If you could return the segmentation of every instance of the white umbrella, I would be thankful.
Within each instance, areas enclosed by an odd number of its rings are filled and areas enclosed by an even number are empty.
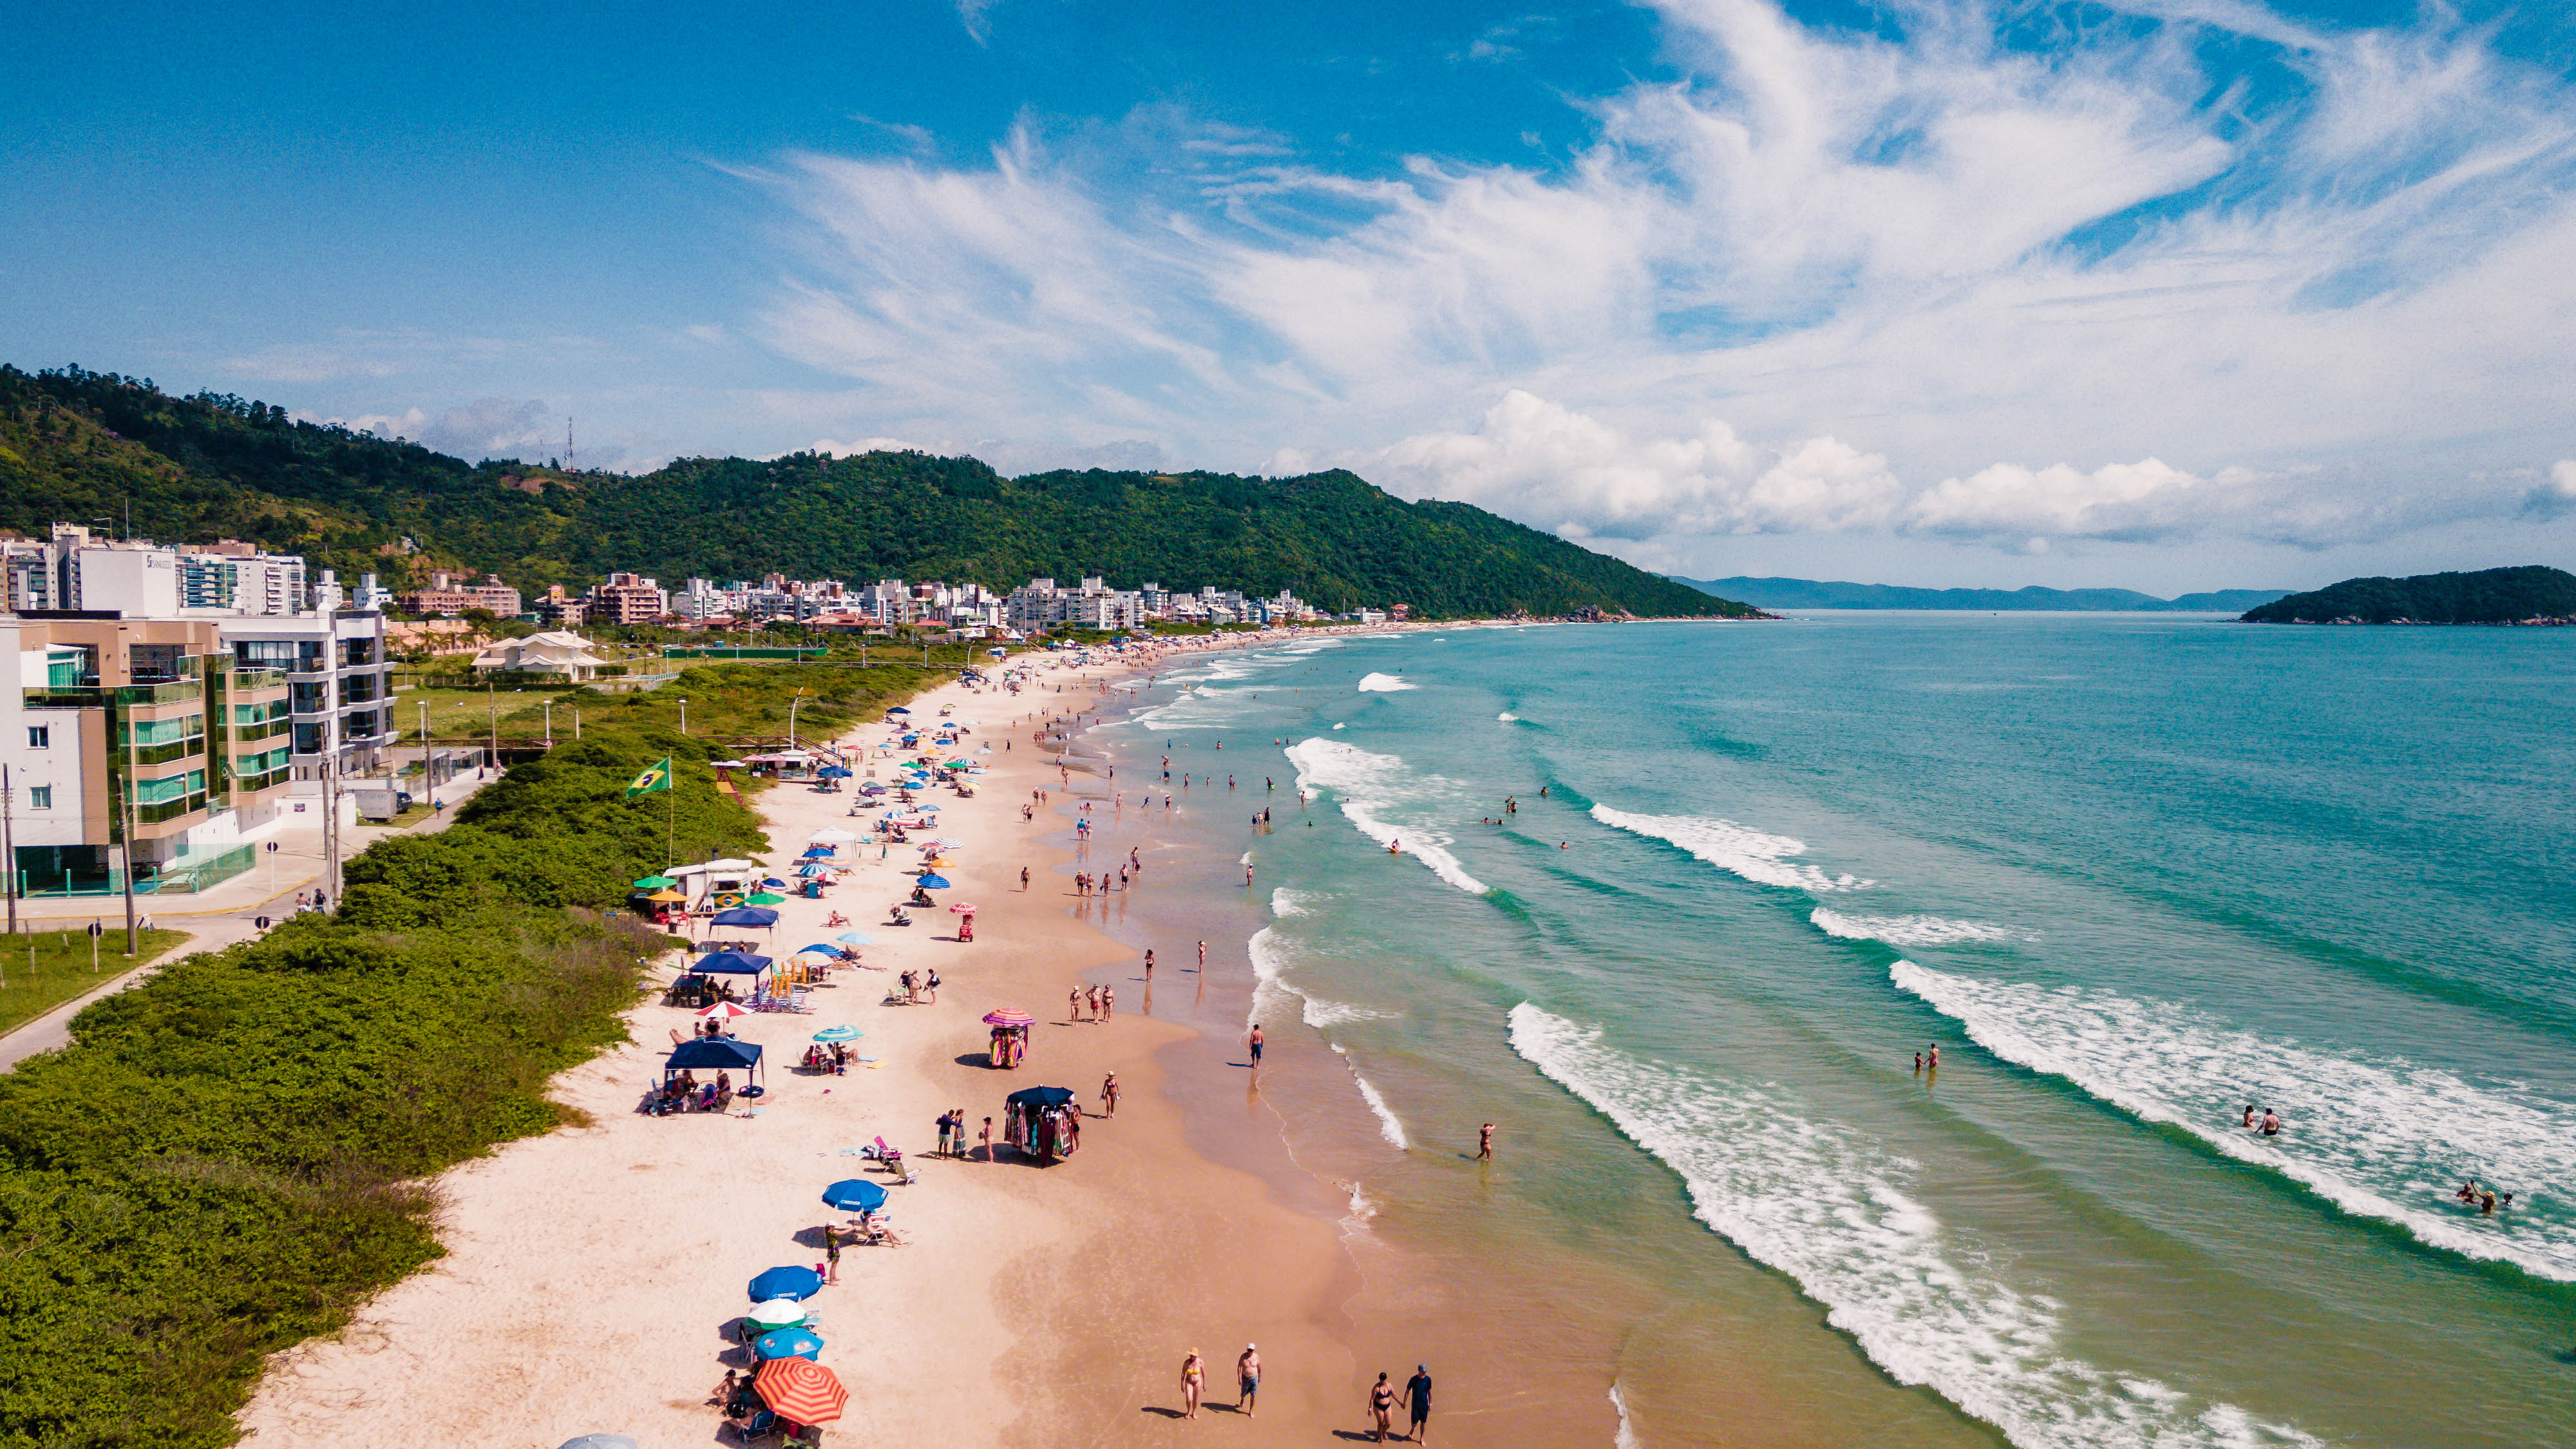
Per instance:
[[[810,843],[819,844],[837,844],[854,842],[857,838],[854,834],[835,828],[827,828],[812,833],[808,838]]]

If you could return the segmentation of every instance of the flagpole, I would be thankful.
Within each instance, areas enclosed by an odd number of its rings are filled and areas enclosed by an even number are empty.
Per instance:
[[[675,845],[676,811],[676,771],[674,767],[666,793],[671,796],[668,806],[668,820],[666,826],[666,873],[671,866],[676,864]]]

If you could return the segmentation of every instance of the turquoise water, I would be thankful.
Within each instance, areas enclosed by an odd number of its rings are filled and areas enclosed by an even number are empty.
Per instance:
[[[1252,857],[1249,1018],[1303,1027],[1339,1063],[1342,1106],[1312,1105],[1306,1155],[1352,1181],[1391,1239],[1552,1257],[1544,1277],[1623,1304],[1586,1328],[1579,1305],[1550,1319],[1599,1338],[1638,1442],[1691,1442],[1712,1380],[1745,1375],[1849,1414],[1812,1442],[2002,1438],[2018,1445],[2559,1444],[2576,1442],[2576,911],[2568,854],[2576,636],[2567,631],[2273,629],[2182,618],[1865,614],[1755,624],[1477,630],[1342,640],[1174,667],[1103,737],[1139,785],[1171,754],[1190,828]],[[2465,1176],[2517,1194],[2511,1211],[2483,1218],[2448,1195]],[[1479,1120],[1501,1122],[1502,1164],[1467,1163]],[[2247,1103],[2285,1120],[2272,1140],[2237,1125]]]

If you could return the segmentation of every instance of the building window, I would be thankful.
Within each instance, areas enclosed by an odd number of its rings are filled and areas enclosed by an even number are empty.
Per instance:
[[[40,725],[28,726],[28,743],[30,748],[41,749],[50,748],[50,727]]]
[[[29,804],[31,809],[43,810],[52,808],[53,798],[53,787],[49,785],[29,787]]]

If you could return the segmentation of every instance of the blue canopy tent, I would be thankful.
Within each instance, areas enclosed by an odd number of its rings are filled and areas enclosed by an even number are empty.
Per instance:
[[[737,907],[719,913],[711,918],[711,924],[723,926],[743,926],[771,928],[777,924],[778,913],[770,909],[758,907]]]
[[[850,778],[853,772],[843,766],[833,765],[825,767],[817,772],[819,778]]]
[[[747,1084],[751,1073],[759,1069],[763,1051],[759,1045],[730,1038],[695,1038],[674,1048],[664,1063],[666,1080],[683,1070],[745,1071]],[[775,1295],[755,1294],[755,1298]]]
[[[822,1284],[822,1278],[810,1268],[798,1266],[772,1267],[750,1281],[748,1288],[750,1299],[755,1302],[765,1302],[776,1299],[803,1300],[818,1291]]]
[[[883,1208],[888,1199],[887,1190],[877,1183],[859,1179],[850,1179],[834,1183],[824,1190],[823,1199],[827,1205],[842,1211],[873,1213]]]
[[[1035,1086],[1010,1093],[1006,1098],[1007,1103],[1024,1107],[1061,1107],[1074,1102],[1075,1094],[1070,1088],[1046,1086]]]
[[[738,951],[721,950],[710,952],[700,958],[691,968],[701,974],[735,974],[758,975],[771,965],[771,958]]]

